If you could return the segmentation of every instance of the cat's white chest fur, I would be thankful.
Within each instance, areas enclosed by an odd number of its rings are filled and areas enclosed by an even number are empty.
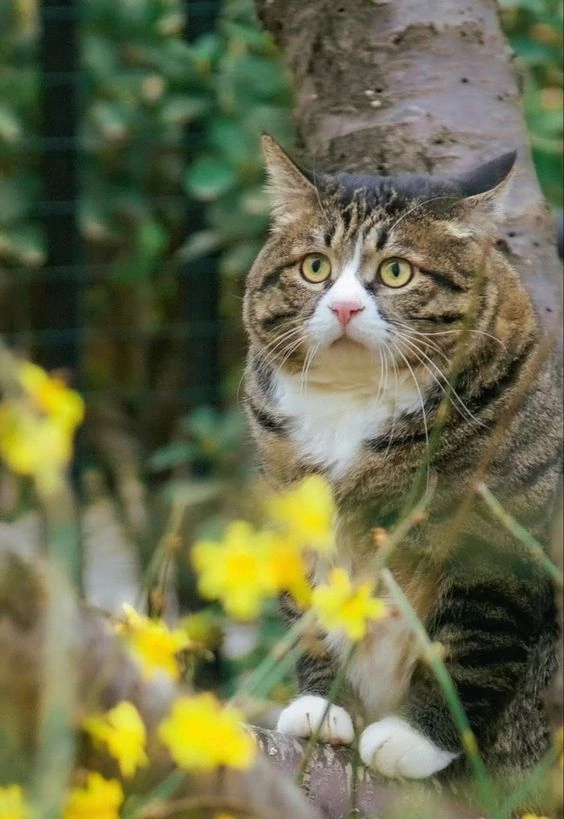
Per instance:
[[[364,441],[392,430],[394,417],[406,412],[421,411],[423,399],[421,392],[410,373],[396,373],[390,367],[382,371],[367,350],[355,345],[346,343],[341,350],[327,350],[319,355],[305,377],[277,372],[274,379],[276,401],[282,414],[291,419],[290,435],[302,455],[321,468],[327,469],[334,478],[344,474],[356,458]]]

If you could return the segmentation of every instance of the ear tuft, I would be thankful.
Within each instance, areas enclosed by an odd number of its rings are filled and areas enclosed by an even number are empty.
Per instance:
[[[313,202],[316,195],[316,190],[313,184],[306,175],[289,157],[270,135],[263,133],[261,137],[262,148],[267,176],[267,184],[266,188],[271,204],[272,212],[276,222],[280,224],[287,223],[296,217],[296,212]]]

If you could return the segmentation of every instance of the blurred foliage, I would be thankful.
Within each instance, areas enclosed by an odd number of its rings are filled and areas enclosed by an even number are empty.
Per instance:
[[[44,263],[44,249],[39,227],[32,222],[29,217],[32,204],[38,196],[40,184],[37,157],[30,142],[38,131],[38,112],[37,107],[38,89],[37,52],[38,27],[37,8],[35,0],[4,0],[0,5],[0,131],[0,267],[18,265],[36,267]]]
[[[184,19],[179,0],[137,0],[133,3],[110,0],[82,0],[81,41],[83,75],[81,93],[84,101],[80,132],[82,155],[82,194],[80,206],[81,226],[85,236],[92,242],[105,245],[112,250],[111,278],[115,280],[140,282],[148,278],[161,264],[177,232],[183,229],[184,211],[179,183],[185,167],[185,127],[205,107],[199,95],[201,71],[184,35]]]
[[[194,45],[193,51],[208,68],[210,104],[203,124],[205,135],[200,155],[194,157],[186,175],[186,188],[189,195],[205,203],[208,228],[189,237],[181,252],[184,260],[188,261],[211,250],[221,249],[220,268],[222,273],[235,277],[246,272],[261,246],[267,224],[266,204],[262,188],[263,168],[259,142],[260,132],[267,131],[284,142],[290,141],[292,133],[291,120],[292,101],[288,79],[270,35],[260,29],[254,15],[253,0],[225,0],[222,13],[215,31],[200,38]]]
[[[540,182],[549,201],[557,207],[563,207],[563,153],[564,143],[563,78],[563,44],[564,8],[562,0],[501,0],[501,17],[505,31],[525,70],[524,108],[530,135],[534,160]]]
[[[184,416],[173,441],[160,449],[149,459],[149,467],[154,471],[173,470],[188,471],[193,474],[205,478],[229,475],[238,478],[247,477],[248,464],[241,457],[240,448],[244,433],[244,420],[238,409],[232,408],[222,411],[206,406],[201,406]]]

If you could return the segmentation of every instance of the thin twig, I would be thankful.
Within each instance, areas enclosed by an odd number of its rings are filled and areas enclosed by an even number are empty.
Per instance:
[[[322,726],[327,716],[332,705],[335,701],[345,680],[346,674],[351,661],[357,646],[354,643],[350,648],[344,664],[340,667],[338,672],[334,679],[327,696],[327,702],[321,717],[319,724],[308,739],[303,758],[296,776],[296,780],[297,784],[301,785],[317,741],[318,741]]]
[[[45,585],[48,601],[45,616],[41,695],[37,747],[33,779],[33,797],[36,804],[41,806],[41,814],[44,819],[58,819],[74,761],[76,742],[73,723],[77,682],[77,675],[74,658],[74,623],[76,615],[73,596],[73,574],[76,569],[76,554],[78,550],[78,535],[72,506],[69,502],[70,489],[61,474],[59,488],[52,493],[40,494],[46,523],[47,547],[50,562],[45,574]]]
[[[426,510],[432,499],[436,486],[436,479],[430,483],[423,496],[411,510],[400,520],[389,534],[384,530],[380,530],[384,536],[383,538],[376,529],[377,536],[381,539],[376,557],[375,566],[376,571],[386,566],[391,556],[397,547],[414,527],[424,521],[426,517]]]
[[[538,563],[542,566],[559,587],[564,585],[564,575],[549,558],[538,541],[517,521],[507,512],[486,485],[481,480],[474,488],[483,499],[492,513],[504,526],[533,556]]]
[[[265,658],[246,680],[229,701],[233,704],[252,696],[264,696],[264,680],[273,680],[273,673],[277,679],[271,685],[275,685],[279,678],[279,670],[275,667],[291,653],[294,660],[294,654],[301,652],[300,640],[305,630],[313,624],[315,617],[314,612],[308,611],[297,620],[286,634],[273,648]]]
[[[147,602],[150,616],[160,616],[163,612],[155,610],[154,600],[150,599],[150,589],[157,580],[156,588],[162,600],[166,597],[168,578],[173,553],[177,550],[180,536],[180,532],[185,513],[186,503],[184,499],[179,499],[175,496],[172,501],[168,519],[164,532],[156,548],[144,575],[139,604],[142,608],[145,599]]]

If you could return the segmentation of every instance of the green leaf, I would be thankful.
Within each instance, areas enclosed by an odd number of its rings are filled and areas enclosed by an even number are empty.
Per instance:
[[[155,219],[149,219],[141,223],[136,234],[133,251],[129,259],[115,264],[112,268],[111,277],[114,281],[127,282],[140,282],[147,279],[155,272],[162,257],[168,241],[167,231]]]
[[[210,124],[210,140],[222,156],[233,165],[237,167],[256,163],[260,158],[259,145],[259,133],[248,135],[238,121],[226,117],[217,119]]]
[[[182,95],[170,95],[165,100],[161,107],[160,116],[163,121],[168,124],[183,125],[203,115],[210,107],[210,100],[204,97],[193,97]]]
[[[44,264],[46,259],[44,238],[40,229],[31,225],[19,225],[19,226],[4,230],[0,230],[0,258],[6,259],[13,263],[36,268]]]
[[[237,180],[237,174],[235,170],[228,162],[209,156],[203,156],[193,164],[186,174],[186,188],[196,198],[205,201],[211,201],[216,199],[234,186]]]
[[[222,239],[220,235],[216,232],[211,230],[204,230],[193,233],[184,243],[177,252],[178,259],[182,262],[188,262],[197,259],[214,251],[221,245]]]
[[[16,144],[22,136],[22,123],[12,108],[5,104],[0,104],[0,139],[10,144]]]
[[[231,247],[222,255],[220,266],[223,273],[230,276],[235,276],[247,272],[255,259],[261,247],[261,242],[251,240],[239,243]]]
[[[186,463],[193,457],[195,449],[194,445],[186,442],[173,442],[161,448],[151,455],[148,461],[148,465],[151,470],[159,471],[173,468]]]

